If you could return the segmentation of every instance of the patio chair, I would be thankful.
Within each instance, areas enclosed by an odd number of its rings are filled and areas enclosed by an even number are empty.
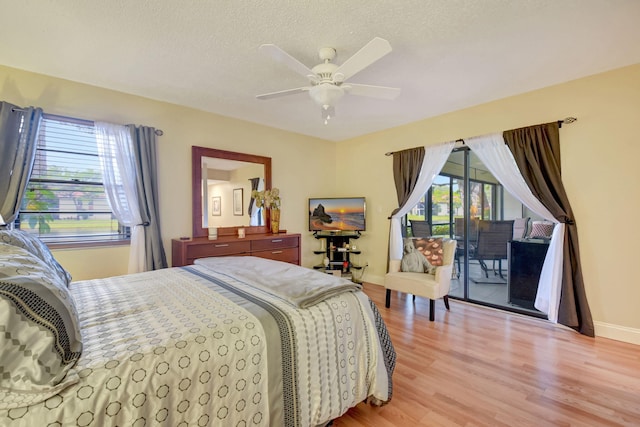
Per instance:
[[[465,251],[464,226],[465,218],[454,218],[454,228],[455,238],[457,241],[456,253],[457,269],[457,277],[460,278],[461,266],[460,259],[464,257]],[[469,246],[468,248],[469,258],[473,258],[477,242],[478,226],[479,218],[471,218],[469,225]]]
[[[432,237],[432,230],[431,225],[428,221],[422,220],[410,220],[410,224],[413,237]]]
[[[488,279],[488,268],[485,261],[492,260],[494,273],[498,274],[504,279],[502,272],[502,260],[507,258],[508,242],[513,239],[513,228],[514,220],[500,221],[490,221],[480,220],[478,224],[478,236],[474,254],[486,276]],[[496,273],[495,266],[495,261],[498,261],[498,272]]]

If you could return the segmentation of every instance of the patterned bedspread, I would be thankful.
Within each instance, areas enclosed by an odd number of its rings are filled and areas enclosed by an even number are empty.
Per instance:
[[[0,425],[5,426],[248,426],[315,426],[337,418],[349,408],[368,398],[376,402],[387,402],[391,397],[391,378],[395,357],[386,329],[375,307],[361,291],[355,291],[333,296],[306,309],[298,309],[290,303],[223,271],[198,265],[74,283],[70,285],[80,316],[84,351],[74,370],[79,378],[78,382],[45,401],[33,406],[0,411]]]

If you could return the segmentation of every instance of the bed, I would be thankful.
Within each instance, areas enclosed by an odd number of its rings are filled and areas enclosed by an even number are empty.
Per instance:
[[[384,324],[375,306],[355,283],[294,265],[253,257],[202,258],[196,265],[102,279],[74,282],[41,242],[16,231],[1,231],[0,236],[0,331],[0,415],[1,426],[269,426],[323,426],[363,400],[379,406],[391,400],[395,353]]]

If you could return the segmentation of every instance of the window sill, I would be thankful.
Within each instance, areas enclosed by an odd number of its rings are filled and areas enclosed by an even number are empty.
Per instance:
[[[103,241],[69,242],[60,243],[52,242],[44,242],[50,249],[77,249],[81,248],[104,247],[110,247],[130,245],[130,239],[124,239],[120,240]]]

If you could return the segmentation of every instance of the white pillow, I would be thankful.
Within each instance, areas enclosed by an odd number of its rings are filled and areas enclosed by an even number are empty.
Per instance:
[[[57,261],[44,242],[35,235],[24,231],[16,230],[0,230],[0,242],[23,248],[40,259],[51,268],[53,273],[57,274],[67,287],[72,279],[71,274],[64,269]]]
[[[514,219],[513,232],[513,238],[516,239],[521,239],[525,237],[526,235],[528,223],[530,218],[526,217],[527,218],[518,218]]]
[[[80,357],[82,350],[82,342],[77,311],[72,297],[64,280],[39,257],[20,247],[0,242],[0,350],[0,409],[7,409],[25,407],[45,400],[78,381],[78,375],[70,371]]]

